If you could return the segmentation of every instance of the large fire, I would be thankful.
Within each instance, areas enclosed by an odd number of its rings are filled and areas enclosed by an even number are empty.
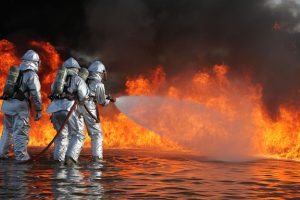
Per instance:
[[[181,148],[173,142],[159,136],[154,133],[139,126],[124,116],[123,114],[118,113],[109,117],[101,116],[101,124],[104,131],[104,146],[107,148],[148,148],[171,149]],[[42,61],[39,72],[40,79],[42,86],[42,97],[44,105],[43,114],[43,118],[37,122],[31,120],[30,140],[29,145],[32,146],[45,146],[49,143],[56,133],[53,128],[52,124],[50,122],[50,115],[45,112],[46,108],[50,103],[50,101],[47,97],[50,92],[51,84],[55,78],[57,69],[61,65],[62,61],[57,51],[49,42],[37,41],[30,41],[29,47],[36,50],[39,54]],[[10,42],[6,40],[0,40],[0,65],[1,67],[0,82],[4,84],[6,79],[6,76],[10,66],[20,63],[20,58],[16,54],[16,47]],[[90,146],[90,139],[88,136],[84,146]],[[1,130],[3,126],[3,116],[2,114],[0,126]],[[0,95],[3,91],[3,87],[0,87]]]
[[[238,120],[242,123],[246,122],[250,124],[252,135],[251,139],[257,153],[268,156],[292,159],[300,159],[300,133],[300,113],[297,108],[286,105],[280,105],[278,119],[271,119],[265,111],[261,98],[263,88],[259,85],[253,85],[249,76],[236,78],[228,76],[229,69],[227,65],[216,65],[211,68],[201,70],[186,79],[184,75],[168,78],[162,66],[156,67],[148,76],[142,75],[135,77],[129,77],[126,83],[126,95],[158,95],[197,102],[219,111],[232,121]],[[106,148],[145,148],[168,149],[181,149],[181,147],[175,143],[141,127],[130,120],[124,114],[118,113],[108,116],[102,116],[102,125],[104,132],[104,144]],[[46,98],[50,91],[50,85],[54,79],[56,70],[62,62],[58,53],[50,43],[38,41],[33,41],[29,43],[30,48],[35,48],[41,57],[42,61],[41,69],[39,73],[42,86],[44,106],[47,106],[51,102]],[[49,115],[44,112],[43,120],[37,122],[31,121],[30,146],[45,146],[53,137],[55,133],[49,119]],[[16,53],[16,47],[10,42],[6,40],[0,40],[0,81],[3,85],[9,67],[14,64],[18,64],[20,60]],[[89,137],[85,145],[89,147],[90,143]],[[0,87],[1,94],[4,87]],[[3,126],[1,122],[0,129]]]

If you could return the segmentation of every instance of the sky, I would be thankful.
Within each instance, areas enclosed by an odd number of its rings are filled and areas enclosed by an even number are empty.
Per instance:
[[[0,12],[0,39],[7,39],[16,44],[20,49],[27,48],[26,43],[32,39],[50,41],[61,54],[63,60],[72,55],[79,60],[81,65],[86,65],[97,58],[102,60],[111,75],[115,90],[121,91],[127,76],[144,73],[158,65],[163,65],[168,77],[185,72],[193,73],[203,68],[211,67],[216,64],[228,64],[232,76],[250,73],[254,82],[263,85],[263,101],[271,115],[276,115],[280,103],[287,102],[298,106],[300,92],[300,0],[254,0],[248,1],[232,0],[110,0],[60,1],[56,0],[48,1],[27,1],[7,0],[0,6],[10,13]]]

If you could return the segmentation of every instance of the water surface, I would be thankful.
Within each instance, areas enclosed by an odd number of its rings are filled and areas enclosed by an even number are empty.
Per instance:
[[[68,167],[59,165],[51,161],[49,153],[39,162],[20,165],[11,160],[7,161],[0,161],[0,199],[11,198],[17,199],[32,198],[50,198],[61,199],[65,198],[76,199],[97,199],[101,198],[108,199],[187,199],[238,199],[245,198],[252,199],[265,198],[277,199],[300,198],[300,162],[264,159],[248,162],[225,162],[215,161],[208,158],[185,153],[159,152],[135,150],[105,150],[105,157],[106,163],[102,165],[98,164],[91,164],[90,150],[86,149],[80,159],[80,164],[75,167]],[[32,154],[36,153],[36,149],[31,149]]]

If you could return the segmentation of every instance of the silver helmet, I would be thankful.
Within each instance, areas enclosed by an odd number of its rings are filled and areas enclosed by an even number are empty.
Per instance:
[[[22,57],[21,59],[27,61],[31,61],[40,63],[41,62],[38,54],[33,50],[28,50]]]
[[[36,71],[38,71],[38,69],[41,63],[39,56],[36,52],[32,50],[28,50],[22,57],[22,59],[21,57],[22,63],[20,65],[20,70],[25,70],[30,69]]]
[[[105,67],[101,61],[96,61],[92,63],[88,68],[88,69],[90,72],[103,73],[106,71]]]
[[[62,66],[66,68],[75,68],[80,69],[80,66],[78,62],[72,57],[69,58],[64,62]]]

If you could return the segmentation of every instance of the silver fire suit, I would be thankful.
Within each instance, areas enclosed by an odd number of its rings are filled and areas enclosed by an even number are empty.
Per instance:
[[[89,136],[91,137],[92,145],[92,156],[95,156],[101,159],[103,158],[103,149],[102,145],[103,139],[103,133],[102,131],[100,122],[96,122],[95,117],[99,117],[97,111],[97,104],[104,106],[108,105],[110,101],[106,99],[105,90],[104,84],[102,83],[100,75],[96,73],[91,73],[87,81],[90,93],[89,94],[89,98],[85,103],[86,106],[88,110],[92,113],[94,117],[91,116],[83,105],[80,105],[80,110],[83,116]]]
[[[54,142],[54,160],[57,160],[61,162],[65,161],[65,156],[68,156],[77,162],[80,153],[85,139],[85,136],[83,132],[84,125],[80,119],[80,115],[77,107],[69,119],[66,125],[60,134]],[[54,99],[47,109],[47,113],[52,113],[51,120],[53,124],[56,131],[58,131],[71,108],[74,103],[74,100],[62,99]],[[80,102],[88,98],[88,88],[84,80],[80,78],[77,74],[78,73],[71,68],[68,71],[68,76],[70,76],[70,84],[67,88],[67,91],[72,94],[76,94],[76,96]]]
[[[4,100],[1,110],[4,114],[4,127],[0,143],[0,157],[4,158],[7,157],[8,147],[12,144],[12,140],[14,144],[14,152],[15,160],[21,161],[25,161],[30,158],[27,151],[27,147],[29,139],[29,135],[28,135],[30,126],[29,125],[30,107],[29,98],[31,97],[33,101],[36,112],[42,112],[42,104],[41,95],[40,91],[41,87],[38,75],[37,76],[38,65],[37,61],[23,60],[19,67],[23,77],[21,81],[19,89],[23,92],[26,97],[23,101],[14,98],[6,100]]]

